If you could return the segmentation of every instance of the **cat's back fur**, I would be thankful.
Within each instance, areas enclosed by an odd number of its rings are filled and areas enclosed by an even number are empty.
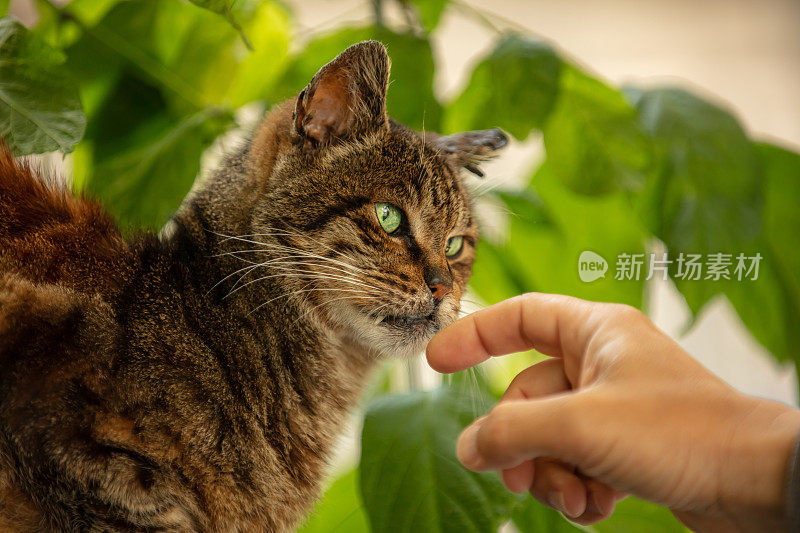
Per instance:
[[[63,182],[55,178],[48,179],[35,171],[27,164],[15,160],[8,148],[0,147],[0,272],[11,273],[40,284],[56,282],[85,292],[106,291],[119,282],[115,273],[124,270],[121,265],[130,259],[128,247],[110,215],[94,200],[74,196]]]

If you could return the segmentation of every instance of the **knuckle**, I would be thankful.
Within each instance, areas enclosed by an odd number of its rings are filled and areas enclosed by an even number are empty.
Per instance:
[[[648,319],[640,310],[632,306],[625,304],[606,304],[605,310],[607,323],[616,327],[621,327],[627,330],[642,326]]]
[[[512,411],[509,409],[510,405],[501,403],[494,407],[485,421],[478,444],[481,454],[496,459],[501,459],[507,455],[513,432]]]
[[[628,320],[637,320],[644,315],[636,308],[632,306],[625,304],[609,304],[611,308],[610,310],[613,314],[621,319]]]
[[[559,430],[562,436],[564,442],[568,442],[572,457],[564,457],[571,462],[578,460],[585,455],[586,450],[590,448],[592,443],[592,433],[589,429],[590,424],[586,423],[587,417],[591,420],[591,416],[586,408],[579,402],[574,400],[565,403],[562,409],[558,420]]]

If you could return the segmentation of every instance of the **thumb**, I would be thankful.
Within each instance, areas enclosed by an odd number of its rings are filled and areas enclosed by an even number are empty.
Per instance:
[[[556,458],[577,466],[582,455],[585,440],[581,437],[586,431],[574,405],[573,395],[562,395],[538,400],[506,401],[496,405],[488,415],[476,421],[462,432],[457,444],[457,457],[466,468],[476,471],[508,469],[532,458],[544,456]]]

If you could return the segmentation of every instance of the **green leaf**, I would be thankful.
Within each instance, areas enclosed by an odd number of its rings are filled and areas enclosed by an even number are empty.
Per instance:
[[[674,260],[681,253],[749,253],[754,251],[761,226],[760,216],[762,197],[759,172],[755,151],[738,122],[729,112],[680,89],[664,88],[630,92],[637,107],[640,122],[655,144],[657,160],[651,181],[641,197],[640,210],[652,230],[666,245]],[[723,284],[710,281],[682,281],[676,278],[676,284],[695,313],[714,295],[723,291]]]
[[[759,232],[760,194],[758,184],[759,178],[754,150],[736,119],[726,111],[683,90],[666,88],[642,91],[636,103],[642,128],[654,139],[660,160],[658,181],[662,188],[660,197],[656,200],[660,206],[661,219],[656,234],[669,245],[681,250],[704,251],[721,251],[738,249],[741,243],[751,241]]]
[[[165,115],[157,115],[141,123],[127,140],[128,150],[113,153],[95,162],[92,176],[87,186],[88,190],[100,196],[122,224],[141,225],[156,229],[163,225],[189,190],[199,170],[200,157],[205,149],[232,121],[231,117],[215,109],[207,109],[177,122]]]
[[[638,533],[644,531],[651,533],[688,533],[689,530],[678,521],[667,508],[632,497],[629,497],[617,503],[613,516],[608,519],[593,525],[591,529],[599,533]]]
[[[433,94],[434,61],[430,44],[427,39],[410,34],[396,33],[384,28],[365,27],[344,29],[311,41],[301,53],[296,56],[272,93],[274,100],[293,97],[308,84],[317,71],[346,48],[358,42],[371,39],[379,40],[385,45],[392,60],[391,78],[387,98],[388,113],[395,119],[415,129],[438,130],[441,117],[441,106]]]
[[[446,109],[445,129],[449,132],[477,129],[485,129],[500,126],[519,140],[527,138],[532,128],[541,128],[552,109],[557,96],[561,62],[552,48],[546,43],[531,40],[518,34],[510,34],[502,37],[489,55],[476,66],[467,87]]]
[[[796,348],[800,337],[800,322],[797,317],[796,302],[791,300],[790,291],[776,271],[778,261],[776,255],[769,252],[766,245],[761,244],[744,255],[751,256],[760,253],[762,257],[759,268],[758,279],[744,279],[740,281],[732,277],[731,281],[707,282],[725,294],[746,327],[759,343],[780,361],[791,359],[800,361]],[[696,283],[704,283],[695,281],[683,284]]]
[[[103,18],[114,6],[123,0],[71,0],[68,4],[68,12],[71,16],[75,16],[83,25],[93,26]]]
[[[491,288],[495,282],[493,276],[501,276],[503,271],[510,273],[516,293],[535,291],[562,293],[590,300],[619,302],[641,307],[644,287],[644,275],[637,281],[614,279],[617,256],[623,254],[645,253],[644,244],[647,234],[632,214],[631,203],[625,194],[617,193],[594,197],[577,194],[569,190],[554,174],[548,160],[533,176],[530,187],[539,195],[537,200],[509,202],[510,195],[504,197],[511,211],[509,232],[506,243],[497,246],[486,256],[476,252],[475,271],[471,285],[481,297],[493,304],[501,293]],[[581,281],[578,275],[578,261],[582,252],[587,250],[600,254],[607,262],[609,267],[604,277],[588,283]],[[495,265],[480,265],[489,261]],[[502,294],[504,299],[512,294]]]
[[[10,17],[0,19],[0,135],[16,154],[22,155],[59,150],[64,153],[71,152],[78,140],[82,137],[86,123],[76,87],[63,65],[64,59],[63,55],[51,48]]]
[[[306,522],[300,528],[297,533],[328,533],[332,532],[353,533],[370,533],[368,522],[358,492],[358,472],[354,469],[342,475],[334,481],[326,491]]]
[[[800,250],[797,246],[797,232],[800,228],[800,217],[796,208],[796,198],[800,197],[800,155],[773,145],[763,143],[755,145],[763,178],[764,198],[762,234],[748,256],[759,252],[762,256],[757,280],[732,281],[722,285],[723,290],[745,325],[757,340],[778,359],[800,361],[796,348],[800,341]]]
[[[206,9],[223,17],[240,35],[245,44],[249,49],[253,48],[239,23],[233,13],[233,8],[238,0],[188,0],[193,4]]]
[[[228,85],[223,101],[235,109],[251,101],[267,98],[272,87],[283,73],[289,63],[290,21],[286,9],[276,2],[261,2],[251,15],[244,17],[243,27],[251,39],[253,50],[249,53],[245,54],[234,45],[232,48],[233,56],[230,60],[238,62],[237,72]]]
[[[33,0],[38,16],[34,26],[27,28],[49,46],[57,50],[63,50],[61,35],[63,26],[70,26],[60,16],[59,10],[44,0]]]
[[[0,17],[5,17],[8,13],[10,5],[10,0],[0,0]]]
[[[374,38],[384,43],[392,61],[391,79],[387,97],[387,107],[392,117],[412,128],[422,130],[439,131],[441,122],[442,107],[434,95],[433,89],[435,66],[430,42],[425,38],[412,35],[379,30],[375,32]]]
[[[776,252],[774,258],[779,275],[784,279],[795,302],[800,303],[800,246],[798,246],[797,234],[800,229],[800,210],[797,205],[797,200],[800,196],[800,154],[769,144],[762,143],[757,145],[757,151],[765,183],[765,197],[763,221],[765,238],[771,248]]]
[[[213,13],[176,0],[140,0],[136,2],[121,2],[108,11],[94,26],[86,25],[85,34],[68,52],[71,70],[92,83],[121,71],[132,74],[163,92],[170,107],[179,114],[189,114],[210,105],[225,106],[235,108],[268,95],[275,80],[285,68],[288,57],[289,22],[285,9],[275,2],[247,2],[237,12],[238,18],[252,37],[255,49],[252,53],[246,50],[229,24]],[[71,5],[66,9],[72,15]]]
[[[252,101],[265,98],[278,77],[286,67],[288,56],[290,26],[286,9],[276,2],[266,1],[246,3],[237,12],[237,19],[242,21],[241,25],[251,38],[250,50],[246,49],[232,31],[217,17],[198,9],[188,18],[184,4],[171,2],[159,5],[158,30],[154,30],[154,38],[159,44],[162,61],[179,76],[195,86],[202,96],[204,104],[224,105],[235,108]],[[175,39],[175,29],[179,24],[186,29],[181,32],[183,39]]]
[[[621,93],[582,72],[572,65],[565,65],[562,69],[560,92],[556,106],[543,130],[548,163],[553,172],[571,189],[582,194],[593,195],[604,194],[619,190],[634,191],[640,190],[645,180],[645,172],[651,162],[650,145],[637,124],[635,111]]]
[[[541,504],[531,497],[528,497],[523,504],[517,507],[514,511],[511,518],[519,533],[577,533],[581,531],[591,530],[591,528],[586,528],[572,524],[560,513]]]
[[[447,4],[447,0],[409,0],[409,4],[411,4],[416,8],[420,22],[427,32],[432,32],[439,23],[443,12]]]
[[[197,27],[193,23],[203,16],[216,21],[219,17],[175,0],[138,0],[117,3],[95,26],[84,25],[84,36],[68,50],[71,68],[77,75],[91,79],[104,73],[124,70],[132,73],[180,101],[184,111],[195,111],[204,107],[204,97],[198,87],[197,79],[205,70],[197,67],[192,73],[194,80],[173,70],[171,62],[178,56],[174,52],[183,44],[191,32],[196,31],[201,35],[210,35],[202,24]],[[207,52],[221,45],[221,36],[226,35],[224,31],[209,40]],[[170,26],[169,38],[165,37],[165,25]],[[228,29],[226,24],[220,21],[223,28]],[[69,5],[66,12],[71,13]]]
[[[475,473],[462,468],[455,456],[455,443],[459,432],[479,414],[472,411],[470,398],[458,395],[452,390],[441,388],[434,391],[384,397],[372,403],[366,415],[362,434],[361,493],[373,532],[448,532],[467,533],[476,532],[495,533],[500,525],[510,514],[518,499],[505,489],[496,473]]]

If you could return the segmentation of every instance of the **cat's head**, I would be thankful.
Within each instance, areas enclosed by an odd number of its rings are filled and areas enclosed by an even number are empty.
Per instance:
[[[478,231],[472,212],[469,194],[460,174],[463,168],[479,174],[477,163],[506,145],[507,137],[497,129],[444,136],[416,132],[388,118],[386,104],[390,63],[384,46],[371,40],[352,46],[322,68],[295,100],[267,115],[251,147],[253,165],[263,173],[259,181],[264,189],[253,209],[249,229],[269,241],[277,259],[268,266],[291,282],[291,288],[309,302],[313,313],[333,327],[344,338],[380,355],[412,355],[421,352],[429,339],[439,330],[456,319],[471,270]]]

